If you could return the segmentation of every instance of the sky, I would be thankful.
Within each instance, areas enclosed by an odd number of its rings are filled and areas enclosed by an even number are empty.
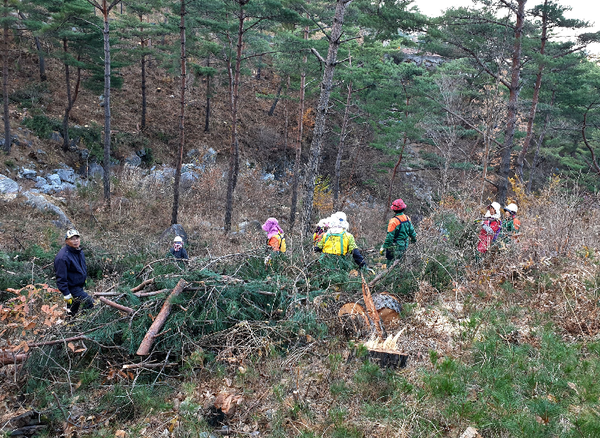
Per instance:
[[[568,18],[574,18],[588,21],[594,26],[583,31],[588,32],[600,31],[600,0],[559,0],[560,4],[565,6],[569,6],[573,9],[564,15]],[[430,16],[436,16],[441,15],[442,11],[451,7],[472,6],[473,0],[416,0],[413,4],[417,6],[423,14]],[[590,52],[600,56],[600,44],[595,44],[590,46]],[[565,37],[574,36],[577,34],[572,30],[567,30],[564,34]],[[541,3],[541,0],[528,1],[527,6],[531,3],[531,6]]]

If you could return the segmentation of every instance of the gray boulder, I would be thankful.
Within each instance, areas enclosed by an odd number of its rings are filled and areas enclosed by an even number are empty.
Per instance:
[[[50,136],[50,139],[56,142],[61,143],[63,142],[63,137],[59,132],[55,131],[54,130]]]
[[[91,178],[99,178],[99,179],[103,178],[104,174],[104,170],[102,166],[100,164],[96,163],[91,163],[88,168],[88,177]]]
[[[126,159],[125,160],[125,164],[126,164],[133,167],[138,167],[142,164],[142,160],[141,157],[135,154],[133,155],[132,155]]]
[[[48,185],[48,181],[44,178],[40,176],[37,176],[36,178],[36,182],[35,187],[37,188],[41,188],[46,185]]]
[[[60,186],[62,182],[60,176],[57,174],[52,174],[47,176],[47,181],[48,179],[49,184],[56,186]]]
[[[217,163],[216,162],[217,153],[213,148],[209,148],[205,153],[202,161],[204,166],[211,166]]]
[[[0,174],[0,197],[7,199],[14,199],[18,193],[19,187],[18,183],[9,178],[4,175]]]
[[[35,171],[36,170],[23,168],[19,173],[19,177],[22,178],[31,180],[35,180],[36,178],[37,172]]]
[[[239,224],[238,225],[238,229],[240,233],[249,232],[258,232],[262,231],[262,225],[259,221],[255,220],[250,220],[252,221],[246,221]]]
[[[178,224],[173,224],[162,233],[159,240],[166,240],[168,237],[172,241],[176,236],[180,236],[183,240],[184,244],[188,244],[188,236],[182,225]]]
[[[181,174],[180,184],[180,187],[185,190],[189,189],[193,186],[194,182],[198,180],[198,176],[197,173],[190,171],[186,172]]]
[[[59,177],[61,181],[73,184],[76,182],[76,175],[74,169],[73,169],[69,167],[65,168],[59,169],[55,171],[56,173]]]
[[[23,193],[26,198],[25,204],[33,207],[40,211],[45,212],[52,212],[56,214],[57,218],[54,222],[58,227],[63,228],[72,227],[73,225],[64,212],[57,206],[51,202],[42,194],[31,191],[27,191]]]

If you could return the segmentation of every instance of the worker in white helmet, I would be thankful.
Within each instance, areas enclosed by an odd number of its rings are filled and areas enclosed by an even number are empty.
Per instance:
[[[509,243],[512,240],[516,240],[520,230],[521,224],[520,220],[516,216],[518,211],[518,207],[515,203],[511,203],[504,207],[505,217],[502,223],[502,236],[505,243]]]
[[[172,255],[177,259],[189,259],[187,252],[183,246],[184,242],[181,236],[176,236],[174,239],[172,248],[170,250],[171,255]]]

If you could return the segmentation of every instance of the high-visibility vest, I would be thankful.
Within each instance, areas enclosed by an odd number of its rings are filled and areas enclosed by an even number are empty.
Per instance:
[[[271,237],[271,239],[267,239],[267,245],[272,247],[274,251],[278,251],[285,254],[287,247],[284,235],[282,233],[278,233],[278,234]],[[279,248],[278,248],[272,245],[270,245],[270,240],[273,239],[274,237],[277,241],[278,245]]]
[[[339,234],[337,233],[330,233],[326,234],[324,238],[322,252],[328,254],[341,255],[345,255],[348,251],[349,243],[349,239],[344,239],[345,232]]]

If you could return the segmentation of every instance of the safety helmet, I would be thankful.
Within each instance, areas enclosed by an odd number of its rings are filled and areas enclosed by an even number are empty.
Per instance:
[[[512,203],[510,203],[510,204],[504,207],[504,210],[508,211],[514,214],[515,214],[518,212],[518,208],[516,204]]]
[[[175,243],[183,243],[183,241],[182,237],[178,236],[176,236],[173,241]]]
[[[75,236],[80,236],[80,233],[75,229],[70,229],[66,232],[65,239],[66,240],[67,240]]]
[[[324,218],[326,219],[322,219],[317,223],[317,227],[323,228],[328,227],[329,222],[329,218]]]
[[[339,221],[343,221],[347,220],[347,217],[345,213],[341,211],[338,211],[331,216],[331,219],[333,219],[333,222]]]
[[[494,208],[496,214],[491,216],[496,217],[496,215],[500,218],[501,206],[498,202],[493,202],[489,205]]]
[[[391,210],[396,211],[400,211],[406,209],[407,206],[406,205],[403,200],[399,198],[392,202],[392,205],[390,206]]]

